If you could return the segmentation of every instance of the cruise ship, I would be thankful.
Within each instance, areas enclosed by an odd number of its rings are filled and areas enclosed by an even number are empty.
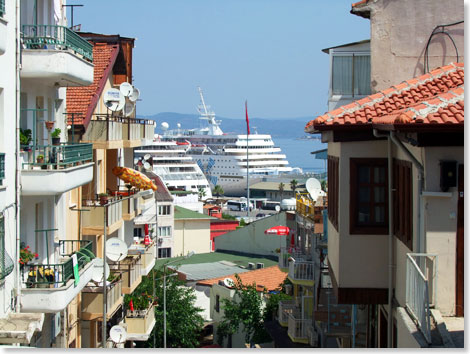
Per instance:
[[[134,159],[135,167],[146,170],[150,170],[157,174],[167,186],[169,190],[175,190],[195,192],[199,193],[202,200],[212,197],[211,188],[205,176],[198,165],[191,156],[187,154],[190,147],[189,143],[182,143],[174,141],[162,140],[159,135],[155,135],[154,141],[151,145],[143,146],[134,150]],[[201,189],[204,192],[200,193]]]
[[[163,139],[176,141],[181,144],[187,144],[189,148],[188,153],[192,156],[208,179],[212,188],[216,185],[221,185],[226,196],[241,196],[246,195],[247,175],[247,155],[248,159],[249,179],[250,185],[260,181],[263,177],[303,172],[299,169],[290,167],[285,154],[281,154],[281,149],[275,145],[269,134],[225,134],[220,127],[221,121],[215,119],[215,114],[205,103],[202,91],[199,87],[201,103],[198,107],[200,118],[204,123],[202,128],[188,129],[182,129],[179,123],[176,129],[169,129],[168,123],[162,122]]]

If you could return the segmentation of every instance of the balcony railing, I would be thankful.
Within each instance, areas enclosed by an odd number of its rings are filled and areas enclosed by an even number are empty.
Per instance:
[[[295,301],[293,300],[281,300],[283,301],[279,301],[278,312],[278,319],[279,323],[283,326],[287,326],[288,324],[288,318],[289,314],[293,312],[295,308]]]
[[[52,169],[56,170],[73,167],[87,162],[91,162],[93,158],[92,144],[86,143],[62,143],[59,145],[45,145],[26,146],[20,146],[26,151],[26,161],[23,161],[22,166],[23,169],[32,169],[36,167],[44,169]],[[42,157],[42,161],[38,161],[38,157]]]
[[[128,341],[129,337],[135,340],[147,340],[149,335],[153,328],[155,324],[155,313],[154,306],[152,303],[146,310],[140,311],[133,311],[127,310],[125,320],[127,327]]]
[[[88,287],[82,290],[82,319],[89,320],[99,318],[103,313],[103,286]],[[120,273],[115,274],[111,273],[110,275],[113,279],[109,285],[107,285],[107,294],[106,298],[107,304],[107,316],[108,318],[112,316],[121,303],[123,298],[122,293],[122,277]]]
[[[292,280],[301,280],[314,281],[314,263],[310,261],[300,261],[296,259],[296,260],[289,262],[289,278]]]
[[[130,255],[122,261],[118,263],[109,266],[112,270],[122,272],[122,291],[124,294],[128,294],[132,293],[137,286],[141,280],[141,255]]]
[[[282,268],[288,268],[289,266],[289,259],[302,260],[306,260],[308,256],[303,253],[299,248],[293,247],[281,247],[280,250],[279,259],[278,257],[279,263],[279,267]]]
[[[303,319],[295,313],[293,312],[288,315],[288,333],[291,338],[295,340],[308,340],[307,328],[312,321],[311,319]]]
[[[96,199],[87,199],[83,201],[83,206],[90,209],[90,212],[84,213],[83,216],[84,233],[86,228],[103,228],[103,226],[109,227],[118,222],[122,220],[122,202],[112,203],[105,207],[100,205],[100,200]],[[108,197],[108,203],[123,199],[123,196],[117,195],[119,196]],[[104,226],[104,218],[105,208],[107,208],[107,216],[105,225]]]
[[[0,17],[3,17],[5,13],[5,0],[0,0]]]
[[[53,45],[53,49],[57,49],[61,50],[65,49],[69,49],[81,55],[88,60],[93,61],[93,45],[65,26],[51,25],[22,25],[22,39],[25,46],[29,49],[48,49]]]
[[[412,315],[418,323],[418,326],[422,332],[428,343],[431,343],[431,330],[430,325],[431,319],[430,304],[435,301],[435,287],[437,263],[437,255],[431,254],[407,253],[406,301],[406,305]],[[431,287],[434,291],[430,291]]]
[[[110,141],[119,141],[123,139],[123,124],[124,118],[120,117],[113,117],[108,115],[102,114],[93,115],[88,128],[84,135],[83,140],[88,141],[99,141],[103,142]]]
[[[5,153],[0,153],[0,185],[4,184],[3,183],[3,179],[5,178]]]
[[[74,276],[73,263],[72,255],[76,253],[77,257],[79,271],[85,267],[95,256],[92,251],[92,241],[59,241],[60,255],[65,257],[63,262],[56,264],[41,263],[37,264],[27,264],[23,266],[22,273],[23,285],[28,288],[34,288],[38,287],[49,288],[51,287],[56,288],[63,286]],[[74,249],[78,249],[75,251],[70,251]],[[65,246],[69,244],[69,248]]]

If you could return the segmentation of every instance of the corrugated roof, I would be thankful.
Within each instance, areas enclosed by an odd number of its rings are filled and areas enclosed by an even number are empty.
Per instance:
[[[175,205],[174,210],[174,220],[191,219],[216,219],[216,218],[187,209],[180,206]]]
[[[259,269],[241,273],[239,275],[241,282],[246,285],[256,284],[258,290],[263,290],[264,287],[268,291],[278,289],[283,282],[287,276],[287,273],[281,271],[277,264],[271,267]],[[223,276],[215,278],[204,280],[197,282],[198,285],[210,285],[217,284],[219,280],[222,280],[226,278],[229,278],[236,282],[236,279],[234,275],[229,276]]]
[[[415,78],[409,80],[326,113],[307,123],[305,131],[309,133],[326,130],[333,130],[338,128],[359,127],[368,128],[386,126],[394,126],[400,128],[411,128],[418,131],[422,128],[444,128],[463,129],[464,125],[464,63],[452,63]]]

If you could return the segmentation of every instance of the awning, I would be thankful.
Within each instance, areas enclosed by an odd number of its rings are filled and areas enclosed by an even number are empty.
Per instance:
[[[154,214],[145,214],[147,215],[142,215],[135,218],[134,219],[134,224],[136,225],[153,224],[157,224],[156,217],[156,215]]]

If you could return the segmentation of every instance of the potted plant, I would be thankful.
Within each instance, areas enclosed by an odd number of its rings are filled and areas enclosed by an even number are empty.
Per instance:
[[[26,130],[20,129],[20,144],[25,151],[29,151],[31,149],[29,146],[30,143],[32,139],[32,133],[31,129],[24,129]]]
[[[55,145],[59,145],[60,143],[60,136],[61,130],[60,128],[56,128],[51,134],[52,140],[52,144]]]
[[[21,242],[20,247],[20,257],[19,261],[21,269],[33,259],[38,257],[38,253],[34,253],[30,250],[30,246],[25,244],[24,242]]]
[[[53,128],[54,124],[54,121],[45,121],[45,125],[47,130],[49,131]]]
[[[106,193],[102,193],[98,194],[98,196],[100,201],[100,205],[106,205],[108,202],[108,194]]]

